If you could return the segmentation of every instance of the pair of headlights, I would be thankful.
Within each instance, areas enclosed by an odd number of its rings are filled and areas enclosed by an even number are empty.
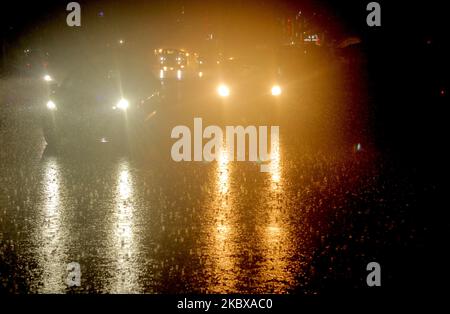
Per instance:
[[[230,90],[228,86],[224,84],[220,84],[217,88],[217,93],[218,91],[219,96],[224,97],[228,97],[230,94]],[[280,86],[278,85],[273,85],[271,89],[271,95],[273,96],[277,96],[281,95],[282,91]]]
[[[113,108],[114,110],[119,109],[125,111],[128,109],[129,105],[129,101],[123,98],[118,101],[118,103]],[[49,110],[53,111],[57,109],[57,107],[55,103],[51,100],[49,100],[46,105]]]

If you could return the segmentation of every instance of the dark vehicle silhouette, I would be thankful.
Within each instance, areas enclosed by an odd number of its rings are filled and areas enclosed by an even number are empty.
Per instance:
[[[59,145],[63,143],[75,141],[83,143],[102,142],[112,142],[121,143],[138,136],[146,131],[145,127],[153,122],[161,104],[160,89],[160,82],[144,66],[125,64],[120,65],[100,63],[91,64],[85,63],[72,70],[60,84],[53,86],[43,114],[42,121],[43,134],[47,143],[51,145]]]

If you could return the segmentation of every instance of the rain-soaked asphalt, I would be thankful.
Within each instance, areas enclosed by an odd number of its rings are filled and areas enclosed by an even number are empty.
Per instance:
[[[414,245],[419,232],[410,220],[407,209],[414,204],[413,192],[405,176],[395,173],[386,158],[377,151],[363,132],[352,132],[358,123],[347,126],[354,111],[347,108],[358,102],[364,103],[363,92],[344,89],[322,78],[310,84],[313,88],[296,91],[289,101],[259,108],[209,102],[191,95],[203,89],[191,90],[189,97],[175,94],[154,134],[143,134],[149,145],[130,153],[101,143],[97,147],[67,148],[57,151],[47,148],[38,124],[39,100],[32,90],[39,90],[32,81],[10,83],[21,87],[3,92],[0,107],[0,290],[9,292],[56,293],[74,291],[84,293],[169,293],[188,292],[297,293],[312,294],[338,286],[344,288],[365,287],[366,266],[369,261],[389,262],[385,255],[402,247]],[[267,174],[259,171],[258,163],[229,161],[223,149],[219,162],[173,162],[170,157],[170,129],[181,122],[191,125],[193,116],[203,117],[205,125],[245,125],[280,124],[280,137]],[[81,265],[81,287],[66,287],[67,265],[72,261]],[[387,281],[394,275],[394,269],[387,267]]]

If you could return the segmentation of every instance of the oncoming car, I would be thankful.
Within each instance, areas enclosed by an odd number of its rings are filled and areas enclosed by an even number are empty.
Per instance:
[[[199,70],[200,61],[196,52],[189,52],[183,49],[160,48],[155,50],[154,53],[156,57],[156,61],[154,68],[155,72],[161,81],[174,80],[174,79],[178,81],[188,78],[197,78],[201,73]]]
[[[63,143],[76,141],[84,143],[93,142],[112,142],[121,143],[145,130],[145,126],[151,123],[158,111],[161,100],[159,87],[161,83],[152,74],[141,67],[134,67],[130,66],[124,67],[93,64],[84,64],[71,71],[63,81],[53,88],[46,102],[42,119],[42,126],[44,138],[49,145],[58,145]]]
[[[235,58],[231,57],[221,62],[218,62],[217,73],[213,81],[215,85],[213,87],[217,97],[242,101],[262,100],[266,100],[270,99],[275,100],[280,99],[283,95],[285,91],[285,86],[276,63],[264,62],[261,60],[257,60],[250,58]]]

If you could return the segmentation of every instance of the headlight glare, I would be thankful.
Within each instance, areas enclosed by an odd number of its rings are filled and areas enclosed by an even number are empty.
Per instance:
[[[228,97],[230,93],[230,90],[228,86],[224,84],[220,84],[217,89],[218,94],[222,97]]]
[[[51,100],[49,100],[46,105],[48,109],[53,111],[56,110],[56,104]]]
[[[49,75],[47,74],[43,76],[43,80],[47,82],[49,82],[53,81],[53,78]]]
[[[271,93],[273,96],[277,96],[281,95],[281,93],[282,91],[280,86],[279,85],[275,85],[274,86],[273,85],[271,89]]]
[[[128,100],[127,100],[123,98],[122,99],[121,98],[117,104],[117,108],[118,108],[124,111],[128,109],[129,105],[129,104]]]

